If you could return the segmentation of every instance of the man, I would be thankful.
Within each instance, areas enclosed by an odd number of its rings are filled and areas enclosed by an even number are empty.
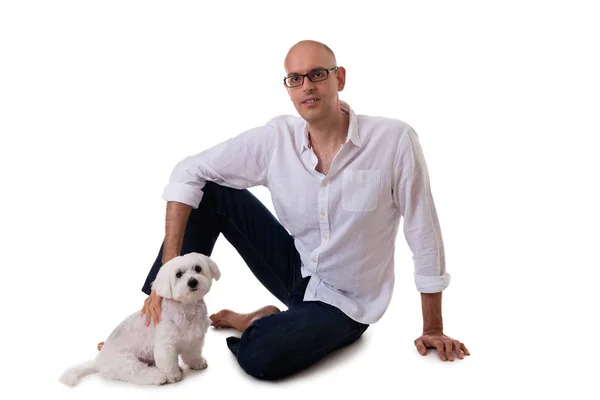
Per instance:
[[[424,159],[415,131],[403,121],[357,115],[337,94],[344,89],[346,70],[336,63],[335,55],[326,45],[313,41],[301,41],[290,49],[283,63],[287,74],[283,83],[300,117],[280,116],[196,155],[184,159],[174,168],[163,194],[167,204],[165,237],[157,258],[148,275],[142,290],[148,295],[143,308],[148,323],[160,323],[160,297],[149,288],[162,264],[179,255],[194,251],[209,255],[221,233],[237,250],[259,281],[288,308],[282,312],[276,306],[267,306],[246,315],[223,309],[210,317],[214,327],[231,327],[241,332],[241,337],[227,337],[227,345],[247,373],[259,379],[272,380],[283,378],[308,367],[337,349],[355,342],[371,324],[380,319],[390,302],[394,280],[394,246],[400,218],[404,218],[403,231],[414,256],[416,286],[421,293],[423,317],[423,333],[414,343],[419,353],[425,356],[427,348],[436,348],[441,360],[453,360],[470,354],[463,344],[443,334],[440,293],[449,285],[450,277],[446,272],[443,244]],[[279,221],[246,188],[262,185],[269,189]]]

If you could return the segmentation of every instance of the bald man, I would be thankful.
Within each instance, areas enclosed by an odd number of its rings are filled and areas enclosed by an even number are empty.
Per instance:
[[[427,348],[436,348],[441,361],[452,361],[470,354],[464,344],[444,334],[441,309],[441,294],[451,280],[446,271],[443,242],[430,187],[426,163],[415,131],[404,121],[359,115],[337,95],[346,85],[346,69],[337,65],[334,53],[323,42],[301,41],[290,48],[285,58],[283,84],[300,117],[288,115],[278,116],[231,139],[181,161],[174,168],[162,196],[167,201],[165,238],[142,289],[148,296],[143,307],[147,325],[160,323],[161,297],[151,290],[151,284],[162,264],[181,254],[199,252],[210,256],[217,238],[222,234],[236,249],[257,279],[287,307],[284,311],[270,304],[246,315],[225,309],[210,316],[214,328],[234,328],[242,335],[227,337],[227,344],[243,370],[258,379],[273,380],[284,378],[307,368],[336,350],[353,343],[385,313],[391,299],[394,280],[394,245],[401,217],[405,238],[413,253],[415,283],[422,300],[423,332],[414,342],[417,351],[424,356]],[[270,190],[277,218],[246,189],[260,185]]]

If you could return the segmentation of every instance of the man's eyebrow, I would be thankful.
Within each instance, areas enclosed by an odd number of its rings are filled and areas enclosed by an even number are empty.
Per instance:
[[[314,71],[326,69],[327,68],[319,66],[317,67],[316,67],[307,72],[307,73],[314,72]],[[294,76],[301,75],[300,73],[296,72],[291,72],[286,76],[289,77]]]

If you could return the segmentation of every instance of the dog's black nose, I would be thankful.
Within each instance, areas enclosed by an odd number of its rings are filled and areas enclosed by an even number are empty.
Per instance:
[[[188,282],[188,286],[192,288],[196,288],[198,284],[198,280],[195,278],[190,278]]]

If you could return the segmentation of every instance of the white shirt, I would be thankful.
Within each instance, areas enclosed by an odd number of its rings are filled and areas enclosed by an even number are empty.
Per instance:
[[[415,283],[418,291],[425,293],[440,292],[449,285],[450,276],[446,271],[443,241],[430,188],[427,166],[415,131],[405,122],[395,119],[357,115],[346,102],[340,101],[342,110],[349,114],[348,137],[333,160],[327,176],[315,170],[318,158],[309,146],[307,124],[302,118],[289,115],[275,117],[262,126],[255,127],[198,154],[187,157],[176,165],[163,192],[163,200],[185,203],[197,209],[202,197],[205,180],[213,181],[221,185],[239,189],[262,185],[269,189],[278,219],[294,238],[302,263],[301,272],[303,277],[312,276],[304,297],[306,301],[319,300],[337,307],[359,323],[372,324],[379,320],[390,303],[394,284],[394,261],[395,243],[401,217],[403,220],[403,232],[413,256]]]

